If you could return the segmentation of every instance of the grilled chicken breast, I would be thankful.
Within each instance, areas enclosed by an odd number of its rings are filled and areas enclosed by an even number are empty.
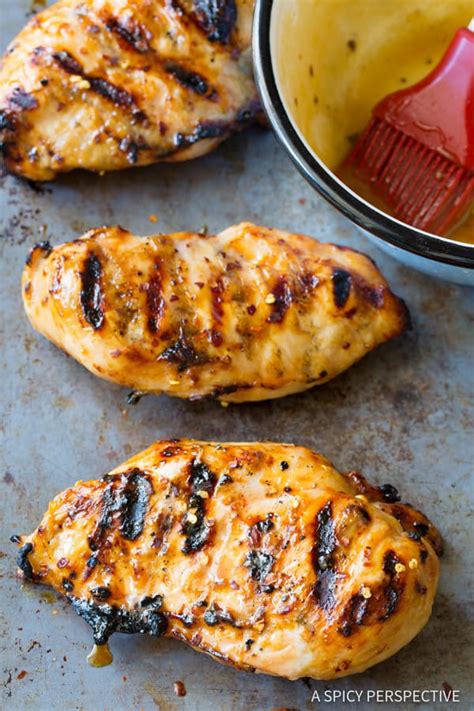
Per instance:
[[[250,125],[260,110],[251,70],[250,35],[253,0],[61,0],[33,18],[7,49],[0,71],[0,139],[7,169],[32,180],[51,180],[59,173],[81,168],[101,172],[161,161],[176,161],[197,157],[211,150],[230,134]]]
[[[75,609],[92,627],[96,644],[104,644],[114,631],[172,636],[233,666],[295,679],[304,676],[325,680],[360,672],[392,655],[418,633],[429,619],[438,579],[438,555],[441,551],[441,537],[426,518],[407,504],[401,504],[396,490],[391,486],[371,487],[359,473],[341,474],[320,455],[301,447],[277,444],[219,444],[185,440],[158,442],[99,480],[79,483],[56,497],[33,535],[14,538],[21,543],[18,565],[26,578],[50,586],[67,597]]]
[[[32,326],[99,376],[143,392],[166,393],[189,399],[212,397],[235,402],[274,398],[304,390],[333,378],[379,344],[401,333],[408,323],[407,311],[402,301],[395,297],[372,261],[351,249],[318,242],[308,237],[242,223],[214,236],[183,233],[140,238],[118,227],[93,230],[78,240],[52,249],[48,243],[39,244],[31,251],[23,277],[24,305]]]

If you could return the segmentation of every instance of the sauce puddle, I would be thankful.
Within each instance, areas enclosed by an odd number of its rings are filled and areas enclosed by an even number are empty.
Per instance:
[[[106,666],[112,663],[113,657],[109,647],[107,643],[103,645],[98,645],[94,644],[93,648],[87,657],[87,660],[90,666],[98,668]]]
[[[343,164],[335,172],[338,178],[361,197],[373,205],[389,215],[393,216],[393,213],[383,199],[380,197],[372,186],[359,178],[352,169]],[[474,244],[474,206],[471,205],[459,222],[446,234],[442,235],[447,238],[457,242]]]

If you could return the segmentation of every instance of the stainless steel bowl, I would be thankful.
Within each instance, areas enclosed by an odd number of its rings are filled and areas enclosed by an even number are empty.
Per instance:
[[[272,58],[271,25],[274,0],[257,0],[254,17],[253,40],[254,72],[264,109],[278,138],[286,149],[296,166],[309,183],[333,205],[363,230],[380,247],[407,265],[436,277],[457,283],[474,286],[474,245],[460,243],[419,230],[395,219],[369,203],[354,192],[338,179],[310,147],[288,114],[278,88]]]

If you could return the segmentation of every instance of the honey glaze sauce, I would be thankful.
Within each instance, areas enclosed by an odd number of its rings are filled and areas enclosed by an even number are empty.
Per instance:
[[[389,215],[393,215],[393,213],[382,198],[377,193],[370,184],[360,179],[350,167],[343,165],[334,171],[338,178],[356,193],[368,202]],[[474,206],[473,204],[457,225],[456,225],[446,234],[442,235],[455,241],[474,244]]]
[[[107,643],[101,645],[94,645],[91,651],[87,657],[87,660],[90,666],[100,668],[111,664],[113,660],[113,656]]]
[[[272,60],[278,87],[288,113],[307,143],[328,167],[357,194],[389,214],[390,212],[373,190],[344,169],[339,169],[359,134],[369,122],[372,108],[387,94],[414,84],[427,75],[438,63],[458,28],[469,24],[472,14],[472,0],[356,0],[274,0],[271,25]],[[445,236],[460,242],[474,243],[474,207],[463,221]]]

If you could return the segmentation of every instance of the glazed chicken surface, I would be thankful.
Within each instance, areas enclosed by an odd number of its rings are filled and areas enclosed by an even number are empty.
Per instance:
[[[228,136],[252,123],[259,112],[259,104],[252,76],[250,45],[253,0],[62,0],[34,17],[8,47],[0,69],[0,139],[6,166],[11,171],[31,180],[51,180],[59,173],[79,168],[101,172],[148,164],[158,161],[180,161],[206,154]]]
[[[295,679],[306,676],[325,680],[360,672],[394,654],[420,631],[429,618],[437,584],[441,541],[438,533],[424,516],[409,505],[400,503],[396,489],[388,484],[375,488],[356,472],[343,476],[319,454],[302,447],[271,443],[221,444],[184,440],[159,441],[98,481],[80,482],[53,500],[34,534],[17,538],[21,545],[18,562],[24,577],[50,586],[67,597],[78,614],[92,626],[95,642],[103,645],[114,631],[175,637],[221,661],[237,667]]]
[[[140,238],[116,226],[91,231],[82,238],[54,248],[42,242],[31,251],[23,277],[23,296],[26,311],[33,327],[97,375],[141,392],[164,393],[192,399],[211,397],[234,402],[274,398],[304,390],[327,381],[343,371],[376,346],[400,334],[409,323],[404,303],[393,295],[374,263],[362,254],[348,248],[317,242],[309,237],[243,223],[213,236],[183,233]]]

